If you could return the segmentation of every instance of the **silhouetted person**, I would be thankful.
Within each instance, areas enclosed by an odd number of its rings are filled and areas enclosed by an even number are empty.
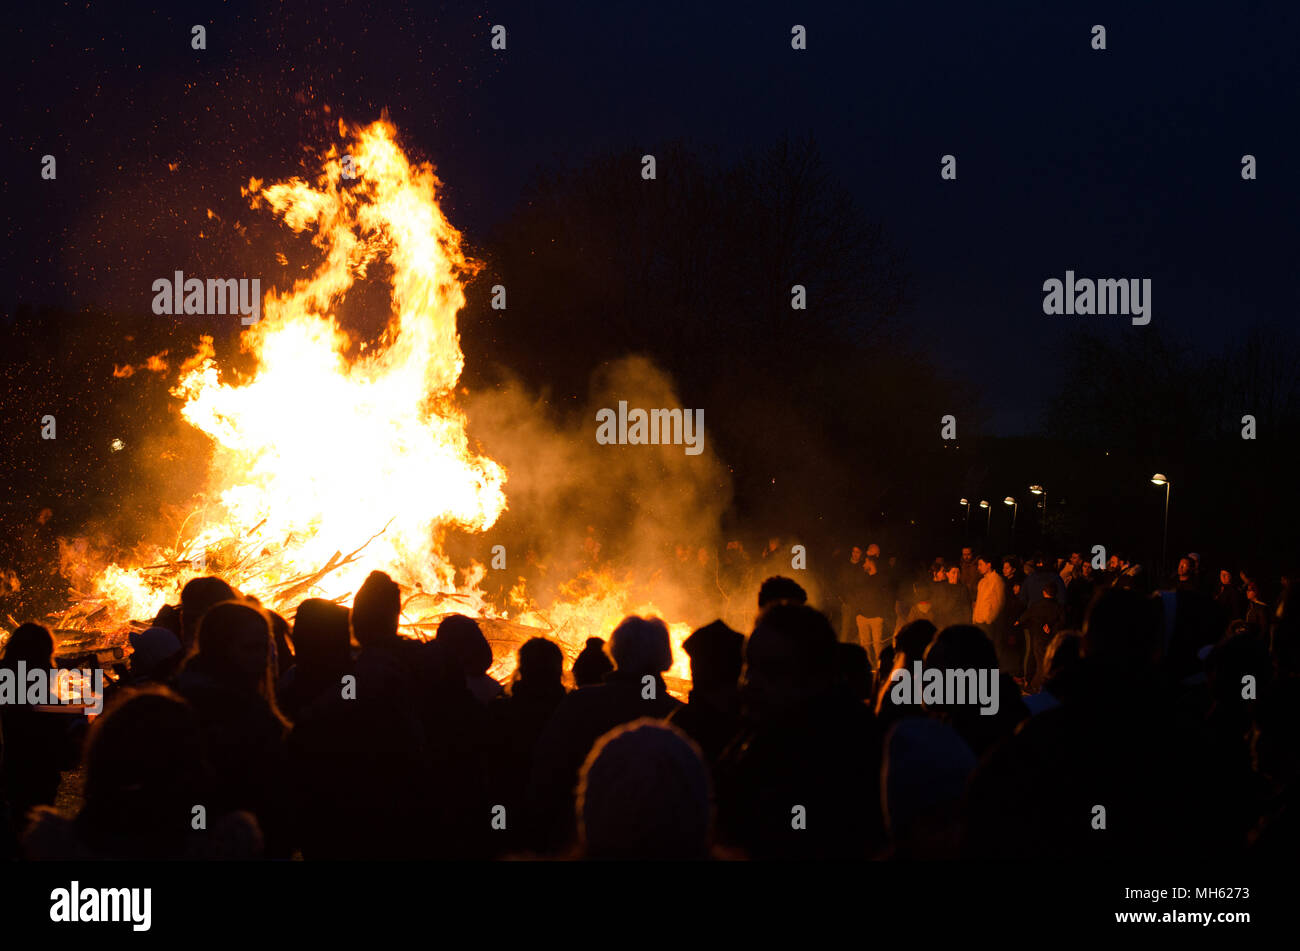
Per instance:
[[[885,645],[885,615],[892,611],[893,593],[889,590],[887,581],[875,558],[868,556],[863,558],[863,575],[857,624],[859,636],[859,644],[866,649],[871,667],[875,669],[880,665],[880,654]]]
[[[588,637],[584,647],[573,663],[572,672],[575,684],[579,688],[586,687],[602,683],[606,675],[615,668],[604,649],[604,640],[599,637]]]
[[[192,579],[182,588],[180,610],[180,629],[179,634],[184,654],[188,656],[193,652],[197,629],[203,615],[215,604],[238,599],[238,594],[229,584],[214,575]]]
[[[710,857],[712,814],[712,800],[708,770],[697,747],[690,738],[670,724],[644,717],[611,730],[599,738],[581,767],[576,802],[579,856],[596,860],[702,860]]]
[[[880,729],[884,730],[896,720],[903,717],[923,715],[923,711],[914,705],[897,703],[890,695],[891,680],[890,675],[893,670],[905,669],[910,672],[915,661],[923,660],[925,652],[937,633],[935,624],[925,619],[919,619],[910,622],[900,629],[895,639],[895,649],[890,669],[884,672],[877,679],[874,707]],[[954,590],[965,590],[957,585],[953,585]]]
[[[670,696],[661,674],[673,665],[668,629],[660,619],[630,616],[620,623],[609,639],[615,667],[602,684],[572,692],[559,704],[538,741],[530,786],[531,796],[539,818],[536,846],[540,851],[561,851],[569,846],[575,834],[573,797],[579,768],[597,739],[616,726],[646,716],[663,719],[680,703]]]
[[[277,697],[281,710],[295,723],[306,706],[326,692],[338,693],[343,685],[343,678],[352,668],[349,612],[346,607],[321,599],[304,600],[298,607],[293,624],[294,664],[281,679]]]
[[[48,628],[34,623],[23,623],[15,629],[6,643],[0,669],[10,671],[9,679],[15,694],[0,705],[0,806],[7,802],[6,822],[0,829],[0,859],[12,855],[29,811],[35,806],[54,804],[61,779],[61,771],[74,767],[79,753],[77,728],[84,725],[84,718],[62,713],[42,711],[27,703],[29,683],[25,674],[36,669],[48,673],[54,666],[54,640]]]
[[[909,717],[899,721],[886,731],[882,760],[882,806],[890,846],[889,857],[910,860],[947,860],[959,857],[961,838],[961,804],[968,778],[976,764],[975,754],[951,726],[927,717]]]
[[[1241,619],[1244,614],[1242,593],[1234,582],[1231,570],[1224,569],[1219,572],[1219,577],[1215,592],[1215,602],[1220,612],[1219,619],[1223,628],[1233,621]]]
[[[426,740],[426,724],[443,711],[436,706],[452,688],[460,689],[459,710],[477,707],[465,689],[463,678],[435,643],[420,645],[399,637],[400,589],[384,572],[372,572],[358,591],[350,615],[351,634],[361,647],[347,684],[323,692],[301,709],[288,743],[297,836],[304,859],[367,859],[428,858],[449,822],[449,787],[463,778],[448,772],[435,777],[435,756]]]
[[[1057,598],[1057,589],[1053,586],[1047,585],[1042,588],[1042,598],[1027,606],[1021,617],[1019,628],[1025,643],[1024,678],[1030,692],[1038,692],[1046,675],[1045,658],[1047,648],[1055,634],[1065,623],[1065,610]]]
[[[973,625],[956,625],[940,631],[926,649],[923,670],[973,672],[978,679],[983,671],[998,681],[997,712],[986,715],[982,706],[969,698],[963,703],[925,704],[927,712],[951,724],[977,756],[982,755],[997,742],[1013,733],[1017,725],[1029,715],[1020,697],[1020,692],[1012,677],[999,669],[996,650],[992,642],[981,629]]]
[[[157,613],[153,621],[153,626],[160,627],[170,631],[180,639],[182,630],[181,623],[181,610],[179,605],[164,605]]]
[[[882,821],[879,806],[879,736],[868,706],[845,699],[835,688],[836,635],[825,615],[805,605],[775,604],[761,614],[746,645],[742,700],[746,724],[721,757],[717,766],[718,832],[722,844],[741,849],[754,858],[861,858],[873,854],[882,841]]]
[[[268,858],[288,858],[292,849],[284,742],[288,725],[277,706],[274,689],[273,656],[270,619],[264,611],[244,601],[226,601],[213,606],[204,613],[197,629],[196,651],[177,678],[177,690],[192,705],[198,721],[208,760],[215,772],[210,805],[216,814],[245,809],[254,814],[262,831]]]
[[[527,787],[537,741],[550,718],[567,693],[563,683],[563,654],[557,643],[541,637],[532,637],[519,647],[517,665],[508,694],[492,702],[489,707],[489,785],[492,803],[505,806],[507,820],[503,835],[498,832],[501,852],[523,847],[528,840],[527,824],[533,820],[527,799]]]
[[[805,604],[807,600],[806,591],[797,583],[791,579],[783,576],[771,576],[762,582],[758,595],[758,607],[760,612],[769,605],[780,602],[795,604]]]
[[[154,626],[141,631],[130,631],[128,638],[132,651],[128,660],[128,676],[131,684],[143,686],[148,683],[165,684],[172,680],[184,656],[179,637],[167,628]]]
[[[439,625],[436,640],[445,647],[448,656],[452,658],[465,678],[467,688],[479,703],[486,704],[502,695],[503,687],[487,673],[493,662],[492,650],[477,621],[464,615],[454,614],[444,619]]]
[[[260,858],[263,845],[256,821],[249,812],[219,812],[213,802],[210,772],[204,758],[204,742],[199,723],[188,703],[163,686],[127,688],[91,727],[84,756],[85,779],[83,804],[75,818],[66,818],[48,807],[37,811],[24,839],[24,851],[31,859],[67,861],[110,860],[245,859]],[[198,804],[206,805],[205,829],[193,829],[193,809]]]
[[[1044,654],[1043,667],[1044,672],[1040,691],[1024,698],[1024,703],[1032,716],[1058,706],[1067,700],[1071,692],[1081,658],[1082,638],[1078,631],[1070,629],[1056,631]]]
[[[707,763],[712,765],[739,728],[740,720],[739,678],[743,661],[744,636],[719,620],[692,632],[681,645],[690,658],[692,687],[687,704],[678,707],[670,713],[669,720],[698,744]]]
[[[960,583],[966,588],[973,604],[977,593],[978,584],[981,576],[971,547],[962,547],[960,559],[957,565]]]
[[[857,616],[861,613],[860,598],[863,577],[862,562],[864,551],[860,546],[854,545],[850,548],[848,561],[840,563],[835,580],[835,589],[841,608],[841,621],[839,632],[842,642],[855,642],[857,638]]]
[[[954,624],[970,624],[973,607],[973,599],[966,585],[961,582],[961,570],[956,564],[945,568],[944,577],[946,583],[936,585],[931,593],[932,609],[932,621],[939,630]]]
[[[866,650],[858,644],[840,642],[837,646],[835,665],[835,687],[845,698],[858,703],[867,702],[873,695],[873,673]],[[882,654],[882,667],[892,666],[894,651],[893,646],[887,646]]]

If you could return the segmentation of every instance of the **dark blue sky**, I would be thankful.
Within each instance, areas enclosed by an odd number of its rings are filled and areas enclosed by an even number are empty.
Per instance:
[[[811,131],[837,173],[907,261],[912,281],[908,323],[940,366],[977,384],[998,433],[1035,431],[1059,370],[1058,346],[1086,320],[1043,316],[1041,282],[1072,269],[1081,276],[1152,278],[1154,319],[1146,329],[1117,318],[1090,318],[1121,335],[1164,330],[1208,353],[1253,320],[1295,320],[1294,237],[1299,216],[1300,7],[1182,4],[1136,10],[1127,4],[821,4],[756,2],[704,10],[691,3],[605,4],[562,10],[534,4],[493,4],[440,11],[422,4],[326,3],[303,4],[202,3],[129,13],[101,4],[32,5],[13,14],[5,47],[9,94],[1,123],[10,152],[2,188],[8,223],[0,299],[7,314],[18,302],[131,310],[149,306],[151,280],[187,263],[252,261],[235,221],[252,218],[237,190],[250,175],[282,177],[325,135],[321,105],[352,120],[372,120],[385,106],[409,143],[435,162],[446,184],[449,216],[473,240],[482,240],[515,203],[533,170],[628,146],[650,149],[672,138],[726,156]],[[490,51],[487,32],[494,22],[508,27],[508,51]],[[1259,181],[1240,180],[1241,154],[1258,156]],[[58,156],[57,182],[39,180],[39,157]],[[942,154],[957,155],[958,181],[939,180]],[[208,26],[208,50],[189,49],[192,23]],[[790,50],[793,23],[808,27],[808,51]],[[1091,26],[1106,25],[1108,50],[1090,49]]]

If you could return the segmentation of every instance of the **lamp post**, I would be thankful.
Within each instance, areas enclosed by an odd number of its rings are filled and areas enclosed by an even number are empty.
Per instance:
[[[986,500],[981,500],[979,506],[983,509],[987,510],[986,521],[986,537],[988,536],[991,525],[991,508],[990,503]]]
[[[1169,506],[1171,487],[1171,481],[1163,473],[1156,473],[1151,479],[1152,483],[1158,486],[1163,485],[1166,489],[1166,494],[1164,514],[1164,526],[1160,564],[1160,573],[1163,580],[1165,565],[1165,558],[1167,546],[1168,520]]]
[[[1018,512],[1018,503],[1016,499],[1008,495],[1004,500],[1004,504],[1013,506],[1013,518],[1011,526],[1011,537],[1014,545],[1014,533],[1015,523]]]
[[[964,530],[969,521],[971,503],[967,498],[960,499],[960,504],[964,505],[966,509],[966,518],[963,529]]]
[[[1047,510],[1047,503],[1048,495],[1047,490],[1044,486],[1037,484],[1029,486],[1029,491],[1035,495],[1042,496],[1040,507],[1040,533],[1043,529]]]

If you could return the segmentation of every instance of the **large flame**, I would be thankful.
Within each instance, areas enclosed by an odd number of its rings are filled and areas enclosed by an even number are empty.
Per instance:
[[[288,611],[309,596],[346,602],[373,568],[387,570],[407,591],[403,620],[419,630],[421,621],[452,610],[479,615],[492,613],[477,587],[487,569],[475,562],[458,577],[441,544],[447,528],[481,532],[491,527],[506,508],[504,468],[470,448],[465,417],[453,400],[463,363],[455,317],[465,302],[462,282],[477,271],[439,205],[440,182],[429,163],[412,164],[395,142],[396,129],[383,119],[363,128],[340,125],[355,174],[349,178],[337,149],[327,152],[323,172],[313,184],[297,178],[267,186],[253,178],[244,192],[254,207],[267,206],[295,232],[309,231],[322,259],[314,272],[287,291],[266,293],[260,321],[245,331],[240,345],[256,357],[256,370],[248,379],[232,379],[218,367],[209,337],[182,369],[172,394],[183,401],[182,417],[212,438],[216,448],[202,501],[174,547],[156,549],[135,568],[109,564],[91,581],[96,594],[118,622],[151,617],[191,577],[214,572],[276,610]],[[629,585],[606,574],[570,591],[543,613],[517,587],[512,614],[551,630],[572,649],[589,635],[605,635],[627,613],[653,613],[654,604],[633,602]],[[391,320],[377,344],[348,360],[354,344],[333,313],[350,289],[382,260],[390,286]],[[673,674],[686,676],[686,661],[679,651]],[[688,627],[676,623],[672,638],[679,645]]]

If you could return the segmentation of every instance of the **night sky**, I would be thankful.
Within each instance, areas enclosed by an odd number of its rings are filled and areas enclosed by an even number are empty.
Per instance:
[[[1051,431],[1042,409],[1060,369],[1059,346],[1087,319],[1121,335],[1159,328],[1209,354],[1254,320],[1293,321],[1297,299],[1292,240],[1300,214],[1297,137],[1300,7],[1181,4],[1146,10],[1126,4],[912,4],[829,5],[754,2],[705,11],[693,3],[607,4],[552,11],[550,5],[494,3],[444,11],[427,4],[318,3],[306,4],[199,3],[126,12],[108,4],[29,4],[7,13],[4,199],[6,222],[0,301],[6,320],[16,306],[92,307],[115,313],[148,311],[152,281],[180,267],[197,276],[265,272],[266,252],[247,234],[253,213],[237,190],[251,176],[273,179],[304,171],[337,117],[368,123],[386,108],[408,144],[434,162],[445,183],[447,215],[472,241],[482,241],[516,204],[532,174],[626,146],[649,151],[675,139],[725,157],[769,144],[785,133],[814,135],[836,173],[908,262],[911,304],[905,318],[938,366],[979,386],[997,434]],[[1153,279],[1153,324],[1134,328],[1124,318],[1050,318],[1042,315],[1042,282],[1071,269],[1082,276]],[[940,155],[957,156],[958,181],[940,181]],[[1258,181],[1241,180],[1241,155],[1258,157]],[[489,49],[490,27],[507,26],[508,50]],[[791,50],[790,27],[807,26],[808,50]],[[56,155],[58,180],[41,181],[40,158]],[[1092,24],[1107,27],[1107,50],[1090,49]],[[191,50],[190,27],[207,27],[207,50]]]

